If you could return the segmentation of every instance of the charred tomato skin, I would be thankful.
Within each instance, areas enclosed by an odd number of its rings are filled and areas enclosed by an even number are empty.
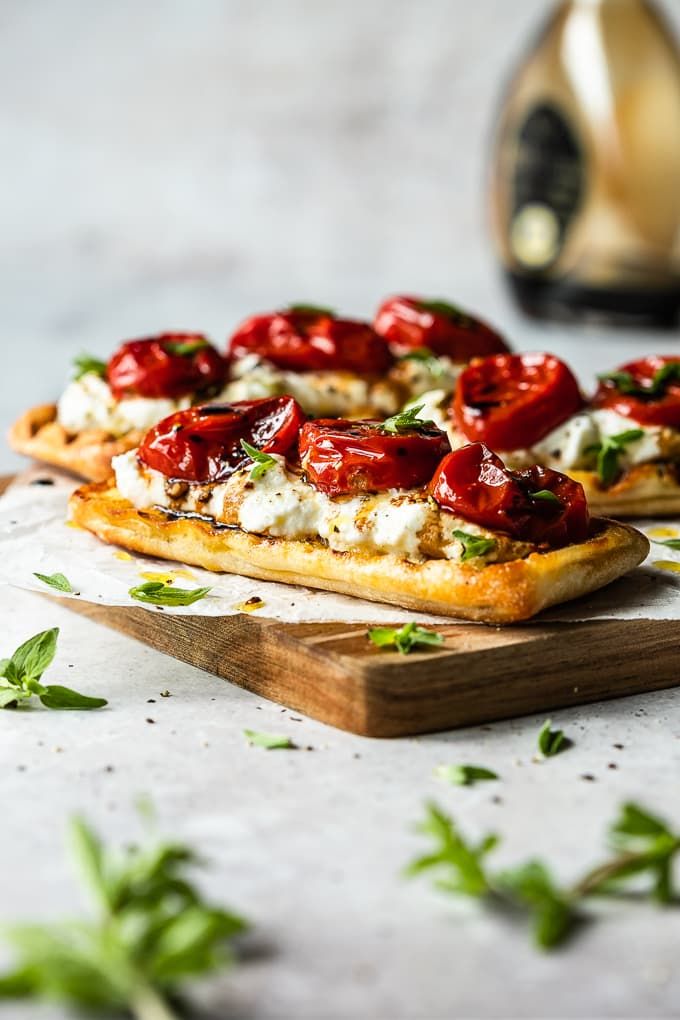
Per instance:
[[[554,355],[543,353],[504,354],[473,361],[460,375],[457,381],[452,408],[455,424],[468,440],[482,442],[495,450],[506,451],[530,448],[574,414],[583,409],[584,402],[576,379],[568,366]]]
[[[444,458],[432,480],[429,491],[440,507],[480,526],[504,533],[516,539],[557,548],[573,542],[583,542],[589,535],[589,513],[583,486],[562,474],[536,465],[520,471],[509,471],[499,457],[483,444],[473,443],[455,450]],[[558,502],[543,498],[532,498],[534,493],[552,492]]]
[[[368,323],[336,317],[330,313],[306,310],[289,309],[274,313],[252,316],[238,328],[229,341],[228,356],[232,361],[253,353],[282,369],[297,372],[326,371],[345,371],[363,375],[379,375],[385,373],[394,361],[387,347]]]
[[[642,425],[680,429],[680,377],[668,381],[659,395],[628,394],[621,391],[614,381],[602,380],[593,400],[593,405],[598,408],[607,408]],[[677,365],[680,376],[680,356],[651,355],[622,365],[616,372],[628,374],[636,387],[642,390],[651,386],[656,373],[670,365]]]
[[[151,337],[127,341],[114,354],[107,364],[107,380],[114,396],[118,400],[128,397],[161,398],[176,398],[221,387],[226,377],[226,362],[219,352],[211,345],[203,334],[193,333],[167,332]]]
[[[329,496],[350,495],[399,489],[417,489],[427,484],[441,459],[451,448],[446,435],[434,426],[393,434],[382,430],[379,422],[321,419],[305,423],[300,433],[299,450],[302,467],[312,485]]]
[[[282,396],[226,404],[197,406],[177,412],[165,418],[148,432],[139,448],[138,455],[140,462],[171,479],[203,484],[223,481],[251,460],[240,445],[242,439],[263,452],[285,456],[295,449],[300,428],[306,419],[304,413],[292,397]]]
[[[373,325],[376,332],[391,346],[395,353],[402,356],[414,350],[426,348],[436,355],[449,357],[454,363],[466,363],[474,357],[483,357],[491,354],[508,352],[508,345],[500,334],[481,320],[444,303],[406,295],[397,295],[384,300],[376,314]]]

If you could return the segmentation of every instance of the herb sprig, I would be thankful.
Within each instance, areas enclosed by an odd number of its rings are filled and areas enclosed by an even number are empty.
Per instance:
[[[76,594],[72,584],[64,574],[58,572],[51,575],[46,575],[35,572],[34,575],[37,579],[58,591],[71,594]]]
[[[552,721],[549,718],[542,726],[537,739],[538,748],[541,754],[545,757],[551,757],[566,750],[572,746],[572,741],[568,739],[562,730],[551,730]]]
[[[159,606],[188,606],[203,598],[211,591],[211,587],[201,587],[193,589],[178,588],[160,581],[150,581],[129,589],[129,596],[138,601]]]
[[[377,627],[368,629],[368,637],[373,644],[379,647],[395,647],[400,654],[409,654],[414,648],[422,646],[441,646],[444,640],[443,636],[435,631],[429,630],[411,622],[399,628]]]
[[[243,439],[240,439],[240,445],[243,450],[255,463],[249,475],[250,479],[255,480],[259,479],[267,471],[271,468],[276,465],[277,461],[274,457],[260,450]]]
[[[394,434],[415,430],[421,430],[427,428],[435,427],[435,423],[430,419],[420,419],[419,415],[425,405],[421,404],[402,411],[398,414],[387,419],[381,423],[378,427],[383,431]]]
[[[496,548],[496,540],[458,530],[454,530],[452,534],[454,538],[461,542],[463,548],[463,552],[461,558],[461,562],[465,562],[471,559],[481,557],[492,551]]]
[[[106,848],[90,827],[77,817],[70,824],[71,843],[81,877],[93,896],[98,915],[92,920],[14,926],[7,935],[16,957],[15,969],[0,977],[0,999],[48,999],[88,1010],[129,1012],[139,1020],[175,1020],[171,1001],[185,981],[219,970],[233,962],[228,942],[248,927],[244,919],[205,900],[186,872],[199,862],[193,851],[182,844],[170,843],[145,848],[131,847],[123,855]]]
[[[74,373],[73,380],[78,380],[83,376],[91,373],[103,378],[106,376],[107,368],[107,363],[93,356],[84,353],[77,356],[73,359]]]
[[[604,486],[609,486],[614,482],[620,470],[620,458],[625,452],[627,446],[643,438],[644,434],[643,429],[630,429],[616,435],[604,437],[601,442],[592,445],[586,448],[586,453],[597,453],[597,459],[596,469],[599,479]]]
[[[658,399],[664,395],[668,386],[671,382],[680,381],[680,361],[668,363],[662,366],[656,371],[647,385],[639,385],[631,373],[624,371],[616,371],[599,375],[598,379],[602,382],[612,384],[621,394],[634,396],[644,399]]]
[[[66,710],[81,709],[88,710],[103,707],[108,703],[106,699],[83,695],[70,688],[55,684],[43,685],[41,681],[44,673],[53,661],[56,651],[59,628],[55,628],[37,633],[17,648],[11,657],[0,660],[0,709],[17,707],[28,703],[35,695],[46,708]]]
[[[478,843],[472,843],[461,834],[454,820],[431,802],[427,807],[425,820],[418,828],[435,843],[432,850],[409,864],[405,874],[411,876],[434,870],[441,876],[435,884],[444,891],[474,897],[492,906],[505,905],[525,914],[531,923],[535,943],[542,949],[552,949],[572,934],[583,914],[583,908],[588,898],[604,893],[626,894],[631,880],[647,879],[649,896],[658,903],[669,904],[675,897],[672,878],[673,863],[680,850],[680,833],[673,832],[665,822],[634,803],[624,804],[619,816],[609,830],[609,843],[612,848],[612,856],[586,874],[572,886],[561,887],[544,862],[533,859],[497,874],[488,867],[486,857],[500,841],[495,834],[488,835]]]

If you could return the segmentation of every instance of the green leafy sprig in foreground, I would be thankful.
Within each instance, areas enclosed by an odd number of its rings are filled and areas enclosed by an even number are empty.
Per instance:
[[[16,968],[0,978],[0,998],[38,998],[65,1003],[90,1010],[123,1011],[141,1020],[174,1020],[170,1001],[187,979],[209,974],[229,964],[232,959],[227,942],[248,927],[242,918],[208,903],[187,876],[187,870],[198,862],[192,850],[180,844],[163,844],[145,849],[133,848],[118,854],[104,847],[97,835],[79,818],[71,822],[71,836],[79,869],[93,896],[98,913],[94,920],[17,926],[9,930],[8,940],[16,955]]]
[[[431,852],[413,861],[407,869],[408,876],[435,869],[440,876],[435,885],[444,891],[475,897],[491,906],[505,906],[526,915],[530,920],[536,945],[549,950],[564,941],[583,917],[583,904],[594,895],[622,893],[629,890],[632,882],[646,882],[646,893],[659,904],[670,904],[675,898],[672,875],[673,862],[680,849],[680,834],[673,832],[665,822],[633,803],[625,803],[618,818],[608,832],[613,855],[572,886],[560,887],[545,863],[532,859],[515,868],[496,873],[489,868],[486,857],[500,841],[496,835],[488,835],[476,845],[465,839],[452,819],[431,802],[420,830],[434,841],[434,848]]]
[[[37,696],[45,707],[52,709],[95,709],[107,705],[106,699],[86,696],[61,685],[43,685],[41,681],[43,674],[53,661],[55,655],[59,628],[54,628],[36,634],[16,649],[11,658],[0,660],[0,709],[17,707],[28,702],[32,697]]]

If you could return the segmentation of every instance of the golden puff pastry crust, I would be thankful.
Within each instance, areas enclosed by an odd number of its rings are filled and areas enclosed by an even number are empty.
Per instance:
[[[13,450],[55,467],[61,468],[90,481],[103,481],[111,476],[111,461],[113,457],[137,447],[145,434],[138,430],[132,430],[121,437],[116,437],[102,430],[88,429],[75,434],[69,433],[58,423],[56,405],[46,404],[29,409],[15,422],[8,433],[8,442]]]
[[[594,519],[591,537],[587,541],[555,550],[531,553],[526,558],[480,566],[435,558],[417,564],[394,556],[373,554],[364,551],[336,552],[320,541],[275,538],[247,533],[238,528],[221,526],[206,519],[174,516],[158,509],[138,510],[122,497],[112,482],[82,486],[70,498],[71,519],[106,542],[150,556],[171,559],[218,572],[236,573],[254,578],[318,588],[413,610],[494,624],[510,624],[530,618],[547,607],[582,596],[609,583],[642,562],[650,548],[646,538],[630,526],[603,519]]]

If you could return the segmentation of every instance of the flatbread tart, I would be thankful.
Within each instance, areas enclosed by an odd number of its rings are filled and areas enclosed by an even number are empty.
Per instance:
[[[223,572],[327,590],[424,612],[495,624],[523,621],[546,608],[597,590],[641,563],[650,548],[646,538],[630,526],[589,516],[581,485],[555,472],[539,468],[512,473],[481,443],[451,451],[444,432],[408,414],[381,423],[334,420],[308,422],[292,398],[282,397],[224,407],[195,408],[175,415],[150,430],[140,448],[115,459],[116,480],[82,486],[70,498],[70,519],[107,542],[132,551]]]

